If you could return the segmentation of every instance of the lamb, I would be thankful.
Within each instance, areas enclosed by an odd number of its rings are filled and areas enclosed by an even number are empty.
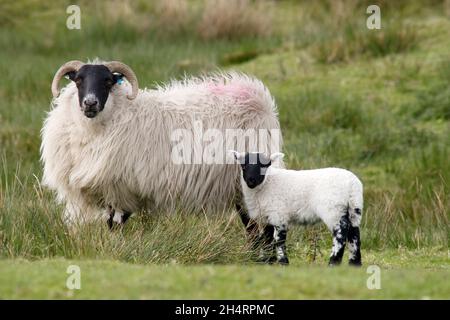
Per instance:
[[[273,260],[273,249],[276,253],[276,260],[281,264],[289,264],[285,245],[288,227],[292,223],[308,225],[323,221],[332,233],[333,239],[333,246],[328,265],[337,265],[341,263],[345,247],[346,241],[349,241],[349,265],[361,266],[360,239],[360,225],[363,206],[363,187],[361,182],[352,172],[337,168],[328,168],[312,170],[289,170],[275,167],[271,165],[274,160],[284,157],[283,153],[273,153],[269,158],[263,153],[246,153],[229,150],[240,163],[242,169],[241,182],[244,201],[251,219],[259,220],[266,225],[261,242],[269,246],[271,250],[269,261]]]
[[[207,137],[194,146],[187,137],[197,135],[196,124],[203,126],[203,130],[213,129],[222,133],[228,130],[236,130],[238,136],[251,132],[266,131],[268,139],[260,141],[260,147],[273,151],[281,148],[282,142],[276,105],[267,88],[257,79],[238,73],[219,73],[199,78],[186,78],[152,90],[139,88],[137,77],[130,67],[119,61],[103,62],[97,60],[86,64],[80,61],[68,61],[57,71],[52,82],[53,108],[47,115],[42,131],[41,159],[44,166],[42,184],[56,191],[58,201],[65,203],[64,218],[69,224],[90,221],[106,215],[110,226],[123,223],[134,212],[142,210],[168,210],[180,206],[186,211],[204,209],[208,212],[224,211],[235,205],[244,223],[250,232],[254,225],[240,204],[239,173],[233,164],[193,162],[176,163],[172,150],[181,146],[185,155],[200,148],[200,161],[203,149],[208,147]],[[60,91],[57,86],[64,75],[73,81]],[[183,134],[174,141],[173,135],[178,129]],[[229,147],[223,146],[223,155]]]

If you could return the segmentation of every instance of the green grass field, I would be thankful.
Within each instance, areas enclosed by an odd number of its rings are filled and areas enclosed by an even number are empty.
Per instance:
[[[82,20],[81,30],[67,30],[66,25],[68,1],[6,0],[0,4],[0,164],[0,298],[288,298],[346,298],[450,298],[450,209],[450,5],[448,1],[379,1],[382,15],[382,30],[367,30],[366,23],[368,1],[287,1],[237,2],[187,1],[118,1],[98,2],[80,1]],[[289,234],[288,249],[292,263],[288,268],[256,265],[245,239],[245,233],[235,212],[184,215],[183,210],[134,215],[122,230],[111,231],[99,224],[83,226],[81,230],[68,230],[61,220],[62,208],[55,203],[53,194],[39,185],[42,169],[39,161],[40,131],[45,114],[50,108],[50,82],[60,64],[72,59],[87,60],[96,57],[106,60],[122,60],[136,71],[141,87],[150,87],[170,79],[221,69],[242,71],[260,78],[270,89],[278,104],[287,164],[291,168],[345,167],[356,173],[365,185],[365,206],[362,227],[363,268],[325,268],[332,240],[323,226],[297,227]],[[69,291],[65,286],[69,264],[80,265],[82,275],[82,290]],[[369,290],[366,285],[369,264],[381,267],[381,290]]]
[[[173,264],[155,265],[144,265],[102,260],[83,260],[47,259],[34,262],[22,260],[0,261],[1,270],[0,279],[3,285],[0,291],[0,297],[33,299],[38,298],[63,299],[71,298],[88,299],[123,299],[124,297],[134,299],[336,299],[448,299],[450,284],[448,280],[450,268],[443,268],[447,262],[448,256],[441,256],[435,252],[431,255],[416,251],[412,257],[397,251],[382,252],[366,252],[366,259],[380,264],[381,269],[380,289],[368,289],[367,280],[372,275],[366,272],[365,268],[357,269],[350,267],[329,268],[322,264],[313,265],[294,260],[290,267],[259,265],[196,265],[182,266]],[[78,265],[81,271],[81,288],[77,290],[68,290],[66,284],[68,275],[67,268],[71,265]]]

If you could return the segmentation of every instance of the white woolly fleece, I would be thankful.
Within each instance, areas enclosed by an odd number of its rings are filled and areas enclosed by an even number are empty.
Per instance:
[[[355,213],[355,208],[363,210],[363,187],[361,182],[352,172],[337,168],[328,168],[312,170],[303,170],[297,171],[278,168],[271,166],[267,169],[264,182],[260,185],[253,189],[248,188],[241,174],[241,183],[245,202],[251,218],[255,219],[262,218],[274,226],[287,225],[292,222],[303,224],[312,224],[322,220],[331,231],[338,224],[341,218],[348,210],[351,223],[355,227],[360,225],[361,216]]]
[[[159,87],[155,90],[141,89],[136,99],[130,101],[125,96],[132,90],[128,82],[113,87],[103,111],[96,118],[88,119],[82,113],[79,108],[77,89],[74,83],[68,84],[52,102],[53,108],[48,114],[42,132],[41,159],[44,165],[43,184],[56,191],[59,200],[66,203],[66,216],[71,220],[78,218],[91,219],[97,217],[105,205],[110,205],[118,209],[133,212],[140,209],[171,208],[178,204],[193,209],[222,210],[230,205],[239,185],[238,166],[220,164],[176,165],[171,160],[171,133],[176,129],[192,130],[193,119],[202,120],[204,130],[211,128],[222,130],[235,128],[246,129],[279,129],[276,105],[267,88],[259,80],[237,73],[231,73],[174,81],[164,87]],[[270,149],[268,144],[267,152],[279,151]]]

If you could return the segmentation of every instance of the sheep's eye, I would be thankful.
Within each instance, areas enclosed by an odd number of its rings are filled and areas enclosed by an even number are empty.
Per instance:
[[[80,86],[82,83],[82,79],[81,78],[77,78],[76,80],[75,78],[75,82],[77,86]]]
[[[109,79],[106,79],[105,82],[107,87],[112,87],[113,83],[113,81]]]

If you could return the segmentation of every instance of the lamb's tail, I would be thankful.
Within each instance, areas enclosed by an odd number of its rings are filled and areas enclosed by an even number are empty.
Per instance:
[[[357,178],[352,181],[352,182],[349,200],[349,219],[353,227],[359,227],[361,222],[363,206],[363,186],[360,180]]]

